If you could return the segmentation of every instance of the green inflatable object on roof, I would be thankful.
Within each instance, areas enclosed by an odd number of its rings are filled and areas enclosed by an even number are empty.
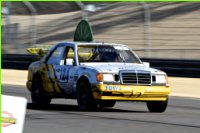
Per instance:
[[[74,41],[81,41],[88,42],[93,41],[93,35],[92,30],[88,22],[89,21],[83,20],[81,20],[77,26],[74,36]]]

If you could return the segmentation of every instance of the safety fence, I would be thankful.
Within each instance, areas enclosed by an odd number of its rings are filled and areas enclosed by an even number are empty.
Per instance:
[[[73,2],[53,2],[55,3],[47,2],[24,2],[5,2],[4,8],[11,11],[6,13],[2,14],[2,53],[5,54],[18,54],[16,53],[26,54],[26,48],[30,47],[34,47],[37,45],[52,45],[62,41],[72,41],[75,29],[77,25],[82,18],[82,13],[87,18],[93,30],[94,38],[95,42],[103,42],[120,43],[128,45],[131,49],[140,49],[138,56],[146,58],[163,58],[191,60],[199,60],[200,54],[200,14],[199,16],[200,8],[200,3],[190,2],[122,2],[108,3],[102,7],[102,3],[95,2],[96,11],[87,11],[79,9],[77,3]],[[89,3],[83,3],[85,6]],[[155,49],[163,49],[161,50],[153,50]],[[31,8],[32,6],[35,10]]]

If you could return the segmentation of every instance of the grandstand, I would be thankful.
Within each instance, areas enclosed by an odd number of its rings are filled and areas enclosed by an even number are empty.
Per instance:
[[[184,2],[153,2],[147,3],[150,7],[151,11],[150,40],[150,58],[165,58],[188,59],[199,59],[200,55],[200,7],[200,3]],[[44,44],[51,45],[61,41],[72,41],[74,32],[77,24],[82,19],[82,11],[76,7],[74,3],[68,3],[64,7],[74,7],[68,11],[60,10],[58,11],[54,8],[63,7],[60,5],[56,5],[48,10],[48,8],[39,8],[36,16],[19,13],[15,14],[14,13],[9,16],[9,37],[6,28],[6,18],[4,15],[2,20],[3,30],[3,43],[2,47],[3,53],[25,53],[25,48],[39,44]],[[145,29],[144,24],[144,10],[141,3],[137,2],[118,2],[114,3],[104,4],[106,6],[95,12],[89,13],[88,17],[92,27],[94,34],[95,41],[111,42],[127,44],[137,52],[141,57],[145,56],[144,52],[146,48],[144,40]],[[17,11],[18,7],[13,5],[12,9]],[[35,24],[31,23],[34,16]]]

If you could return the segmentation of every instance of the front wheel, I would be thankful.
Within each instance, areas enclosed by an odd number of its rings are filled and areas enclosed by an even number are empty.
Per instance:
[[[147,102],[147,106],[149,111],[152,112],[157,112],[161,113],[165,111],[168,105],[168,99],[165,101],[153,101]]]
[[[77,94],[77,98],[78,106],[80,110],[88,110],[96,107],[96,104],[92,94],[92,91],[90,86],[89,83],[85,82],[80,82],[78,85],[77,89],[78,93]]]

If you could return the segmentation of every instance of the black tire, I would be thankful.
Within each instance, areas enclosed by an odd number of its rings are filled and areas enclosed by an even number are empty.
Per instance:
[[[99,106],[102,107],[113,107],[115,105],[116,101],[108,100],[103,100],[105,101],[100,101]]]
[[[153,101],[147,102],[147,106],[149,111],[152,112],[156,112],[161,113],[165,111],[168,105],[168,100],[164,101]]]
[[[77,100],[78,106],[80,110],[88,110],[93,109],[97,107],[97,105],[93,97],[92,92],[90,85],[87,81],[83,80],[85,81],[82,81],[78,84],[77,89]]]
[[[31,95],[32,103],[43,106],[44,105],[49,105],[51,101],[51,98],[47,97],[44,92],[41,78],[39,77],[34,77],[33,80],[32,84]]]

